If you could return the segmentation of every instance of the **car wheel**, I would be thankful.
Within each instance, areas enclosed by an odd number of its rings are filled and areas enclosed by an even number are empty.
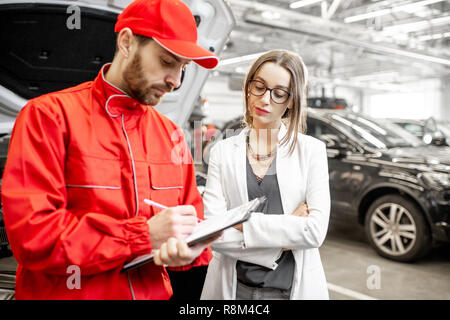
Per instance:
[[[424,256],[429,250],[431,246],[430,232],[421,210],[410,200],[398,195],[386,195],[374,201],[368,210],[365,220],[365,230],[370,243],[381,256],[397,261],[406,262],[412,262]]]

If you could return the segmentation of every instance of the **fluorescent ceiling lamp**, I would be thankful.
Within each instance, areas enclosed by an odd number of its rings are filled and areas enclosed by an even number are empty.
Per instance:
[[[234,64],[239,63],[250,61],[252,61],[254,60],[264,53],[267,53],[265,52],[258,52],[260,53],[251,54],[239,57],[230,58],[222,60],[219,62],[218,67]]]
[[[310,5],[320,2],[324,1],[322,0],[299,0],[301,1],[297,1],[290,4],[289,7],[292,9],[294,9]]]
[[[345,18],[344,21],[346,23],[350,23],[354,22],[368,19],[401,11],[413,12],[421,9],[422,7],[444,1],[445,0],[425,0],[411,3],[404,5],[398,6],[391,8],[383,9],[375,11],[357,15]]]
[[[439,25],[446,24],[450,21],[450,15],[440,17],[429,20],[424,20],[416,22],[402,24],[390,26],[383,28],[383,32],[388,32],[386,33],[402,31],[403,32],[411,32],[423,29],[428,28],[431,26],[435,26]]]
[[[261,13],[261,14],[263,18],[271,20],[277,20],[281,18],[281,14],[278,12],[270,11],[266,10]]]

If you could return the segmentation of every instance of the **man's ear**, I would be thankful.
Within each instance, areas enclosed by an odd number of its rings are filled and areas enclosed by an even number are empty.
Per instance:
[[[117,45],[120,56],[121,54],[125,59],[130,56],[134,46],[135,46],[135,40],[133,34],[133,33],[130,28],[123,28],[119,33],[117,39]]]

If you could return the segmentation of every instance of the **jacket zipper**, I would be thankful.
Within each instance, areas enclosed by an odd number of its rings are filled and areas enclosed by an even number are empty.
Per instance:
[[[139,206],[138,190],[137,188],[136,173],[134,160],[130,142],[125,128],[124,120],[124,116],[122,113],[122,127],[125,137],[127,141],[129,151],[131,159],[132,168],[133,174],[133,178],[135,190],[136,204],[136,209],[135,216],[138,216]],[[133,300],[136,300],[133,288],[130,277],[129,273],[127,270],[127,274],[129,285]]]
[[[137,216],[139,211],[139,202],[137,185],[135,165],[132,151],[128,136],[125,127],[124,120],[124,116],[122,113],[121,117],[122,129],[124,133],[127,143],[130,155],[132,165],[133,177],[134,186],[135,190],[136,204],[136,209],[135,216]],[[123,95],[113,95],[108,98],[105,105],[105,109],[108,114],[109,115],[114,118],[118,117],[120,115],[114,115],[110,113],[108,108],[108,104],[111,99],[115,97],[125,97],[123,96],[129,97],[129,96],[125,94]],[[127,276],[130,289],[133,301],[134,300],[136,300],[133,288],[128,270],[127,272]],[[105,82],[110,83],[108,82],[107,82],[104,78]],[[102,77],[103,75],[103,70],[102,72]]]

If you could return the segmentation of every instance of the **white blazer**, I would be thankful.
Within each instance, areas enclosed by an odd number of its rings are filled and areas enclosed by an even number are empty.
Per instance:
[[[249,262],[273,269],[277,267],[276,261],[280,256],[284,247],[292,249],[295,261],[294,276],[290,299],[329,299],[326,280],[318,249],[324,241],[328,227],[330,208],[330,199],[327,157],[325,144],[318,139],[299,133],[297,143],[292,154],[288,156],[289,144],[279,147],[276,157],[276,170],[284,213],[284,215],[266,215],[262,213],[253,213],[251,218],[243,224],[243,233],[234,228],[227,229],[221,237],[212,244],[213,257],[209,265],[202,293],[201,299],[235,299],[237,283],[236,264],[237,260]],[[227,211],[248,201],[246,174],[246,142],[245,135],[248,129],[244,129],[240,134],[217,143],[212,149],[210,155],[207,181],[203,197],[205,208],[205,218],[227,213]],[[310,216],[304,217],[292,216],[293,212],[302,201],[307,201]],[[280,125],[279,140],[286,134],[286,126]]]

